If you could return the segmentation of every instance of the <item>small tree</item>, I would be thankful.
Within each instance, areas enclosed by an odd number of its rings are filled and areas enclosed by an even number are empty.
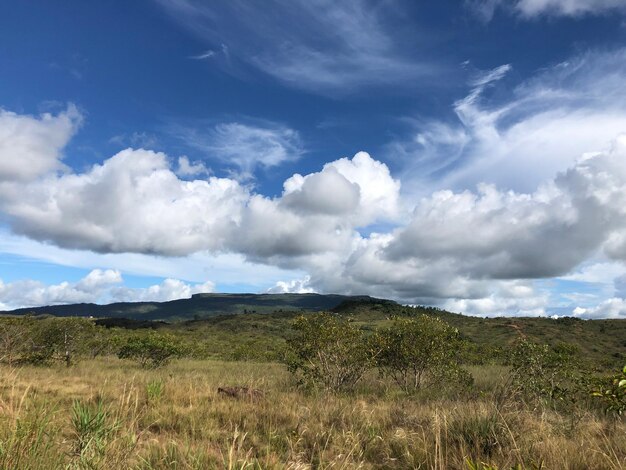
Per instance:
[[[292,325],[294,336],[287,341],[287,351],[285,358],[289,371],[296,375],[301,383],[309,385],[321,385],[328,390],[335,391],[352,389],[362,377],[364,373],[371,365],[371,353],[364,335],[360,328],[337,316],[329,313],[320,313],[306,316],[299,316]]]
[[[555,406],[559,404],[573,404],[577,390],[575,386],[576,374],[579,370],[574,361],[575,349],[566,345],[559,345],[556,349],[544,344],[538,344],[522,338],[513,348],[510,355],[511,376],[514,389],[527,404],[549,404]]]
[[[592,391],[592,396],[602,401],[605,412],[616,417],[621,417],[626,411],[626,366],[624,366],[621,373],[604,380],[600,379]]]
[[[92,320],[80,317],[47,318],[35,319],[32,323],[30,329],[31,333],[29,349],[26,359],[30,362],[43,364],[52,361],[62,361],[69,367],[81,356],[87,354],[87,343],[92,340],[98,333]]]
[[[141,366],[145,368],[155,368],[163,366],[169,362],[171,358],[183,355],[183,348],[178,339],[171,335],[167,334],[160,334],[153,331],[146,335],[137,335],[129,337],[118,353],[118,357],[122,359],[130,359],[138,361]]]
[[[376,360],[376,364],[383,375],[390,377],[406,392],[434,386],[468,386],[472,381],[471,375],[461,368],[458,361],[462,344],[457,330],[438,318],[425,315],[421,315],[414,319],[396,318],[391,327],[379,330],[375,337],[375,349],[379,351]]]
[[[33,321],[30,317],[26,318],[8,317],[0,320],[0,360],[7,363],[10,367],[22,359],[32,345],[32,325]]]

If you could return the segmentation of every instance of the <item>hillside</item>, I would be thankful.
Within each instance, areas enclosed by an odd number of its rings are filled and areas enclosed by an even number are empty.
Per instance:
[[[39,315],[46,314],[57,316],[77,316],[103,318],[126,318],[138,320],[162,320],[171,321],[200,318],[223,314],[260,313],[268,313],[283,310],[299,310],[316,311],[333,309],[343,302],[349,300],[357,302],[393,303],[395,302],[363,296],[325,295],[316,294],[195,294],[191,298],[164,302],[124,302],[105,305],[89,304],[79,304],[59,305],[3,311],[0,314],[24,315],[29,314]]]
[[[422,307],[414,308],[404,307],[394,302],[368,298],[347,298],[330,310],[340,315],[347,317],[367,330],[389,325],[392,317],[425,314],[439,317],[458,329],[473,348],[468,352],[472,361],[481,362],[499,361],[510,346],[522,336],[536,342],[554,345],[565,344],[573,345],[580,352],[579,356],[600,367],[616,367],[621,365],[626,357],[626,320],[582,320],[574,318],[563,318],[556,320],[548,318],[514,318],[510,317],[484,318],[461,315],[434,308]],[[291,322],[304,312],[284,310],[265,313],[248,311],[246,315],[221,314],[207,315],[202,318],[171,323],[143,321],[101,320],[98,324],[126,328],[157,328],[177,335],[196,344],[202,343],[206,349],[205,354],[222,359],[276,360],[290,331]]]
[[[198,294],[191,298],[159,303],[119,303],[107,305],[79,304],[23,309],[2,313],[17,315],[91,316],[102,319],[97,322],[102,325],[134,329],[152,328],[164,329],[194,342],[203,342],[210,356],[229,359],[274,359],[281,350],[293,319],[304,312],[330,310],[340,315],[349,317],[367,331],[388,324],[392,316],[409,316],[422,313],[439,317],[458,329],[475,349],[472,354],[476,361],[485,361],[505,350],[520,337],[555,346],[562,343],[574,345],[584,358],[602,365],[618,364],[626,358],[626,320],[584,320],[568,317],[559,319],[506,317],[486,318],[467,316],[429,307],[405,307],[392,301],[364,296],[351,296],[308,294]]]

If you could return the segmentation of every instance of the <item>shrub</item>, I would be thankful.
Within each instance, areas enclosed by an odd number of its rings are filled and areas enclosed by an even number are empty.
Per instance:
[[[538,344],[522,338],[513,348],[510,356],[511,376],[514,389],[527,404],[536,405],[540,404],[556,406],[565,404],[570,405],[576,401],[576,395],[579,390],[575,385],[580,370],[575,363],[574,356],[575,350],[562,344],[555,349],[547,345]]]
[[[8,317],[0,319],[0,360],[8,364],[10,367],[22,360],[27,353],[32,342],[32,325],[33,321],[31,317],[17,318]]]
[[[122,359],[130,359],[138,361],[141,366],[145,368],[157,368],[165,365],[174,357],[180,357],[183,353],[183,348],[179,341],[171,335],[151,332],[149,334],[132,336],[127,340],[118,353],[118,357]]]
[[[341,318],[336,315],[327,313],[320,313],[307,316],[299,316],[292,325],[294,336],[287,341],[287,349],[284,359],[290,372],[297,376],[300,382],[307,385],[321,385],[325,388],[334,391],[352,389],[371,365],[371,355],[364,333],[356,326]]]
[[[458,360],[462,344],[457,330],[438,318],[425,315],[421,315],[414,319],[399,318],[394,320],[391,327],[379,330],[373,340],[373,348],[376,352],[376,364],[383,375],[390,377],[406,392],[433,386],[441,387],[446,386],[465,387],[471,384],[473,378],[459,366]]]
[[[607,414],[611,414],[616,417],[622,416],[626,410],[626,366],[624,366],[621,374],[609,378],[605,380],[599,380],[596,386],[592,391],[592,396],[598,398],[603,404],[604,409]]]
[[[44,364],[54,361],[62,361],[69,367],[79,359],[89,353],[88,344],[101,338],[100,333],[92,320],[78,317],[68,317],[56,318],[47,318],[33,319],[27,324],[28,332],[28,339],[27,348],[23,357],[24,361],[36,364]]]

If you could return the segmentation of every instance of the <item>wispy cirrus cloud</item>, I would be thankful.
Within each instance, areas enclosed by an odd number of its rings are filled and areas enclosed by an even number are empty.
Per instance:
[[[455,102],[452,108],[456,119],[445,120],[414,119],[411,124],[415,130],[408,137],[390,143],[387,152],[403,159],[405,163],[404,188],[416,192],[441,188],[469,189],[482,182],[495,184],[499,187],[528,192],[574,163],[584,154],[597,151],[607,147],[616,136],[626,131],[626,90],[623,85],[626,78],[626,49],[589,51],[539,71],[536,75],[514,86],[506,79],[513,66],[506,65],[481,73],[472,83],[472,89],[466,97]]]
[[[237,1],[208,3],[196,0],[158,0],[163,7],[185,26],[213,45],[221,45],[240,61],[292,87],[323,93],[349,92],[362,87],[385,84],[415,85],[416,81],[431,81],[441,69],[440,65],[427,57],[426,37],[421,37],[421,44],[406,44],[402,37],[398,37],[398,23],[404,16],[386,1],[378,4],[362,0],[351,0],[339,2],[324,0],[283,2],[278,0],[260,3]],[[387,21],[391,16],[397,23],[392,28]]]
[[[586,15],[597,15],[613,13],[626,13],[626,3],[622,0],[475,0],[470,2],[471,7],[485,20],[491,20],[497,8],[507,9],[516,13],[525,18],[531,18],[539,16],[563,16],[576,17]]]
[[[169,133],[180,140],[187,146],[205,155],[208,160],[215,160],[236,169],[235,174],[241,179],[252,179],[255,170],[259,168],[269,168],[277,166],[289,161],[294,161],[300,158],[305,151],[300,134],[296,131],[288,127],[274,122],[257,120],[253,123],[232,122],[220,123],[216,125],[193,124],[183,125],[176,124],[169,126]]]

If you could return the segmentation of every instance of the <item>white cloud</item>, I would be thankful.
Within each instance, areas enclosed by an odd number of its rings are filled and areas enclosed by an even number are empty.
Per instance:
[[[604,14],[626,12],[626,5],[623,0],[478,0],[470,3],[480,16],[487,20],[491,19],[494,13],[495,9],[499,6],[513,10],[523,17],[529,18],[542,15],[549,16],[565,16],[576,17],[586,15],[597,15]]]
[[[53,171],[63,169],[61,152],[82,122],[82,116],[74,105],[69,105],[66,110],[56,115],[46,113],[39,116],[21,115],[0,109],[0,181],[29,181]]]
[[[86,269],[90,269],[95,265],[115,271],[119,270],[131,275],[166,278],[171,277],[201,284],[206,278],[218,279],[222,289],[234,286],[250,288],[260,291],[280,280],[303,276],[304,272],[296,270],[286,270],[263,264],[255,264],[247,261],[243,255],[234,253],[212,254],[205,251],[191,254],[184,257],[169,257],[132,253],[96,253],[91,251],[60,248],[56,246],[39,242],[0,230],[0,253],[11,255],[17,258],[17,263],[36,261],[62,266]]]
[[[177,159],[178,167],[176,171],[176,174],[181,177],[189,177],[202,175],[206,175],[210,174],[210,170],[206,167],[204,163],[199,161],[195,161],[191,162],[187,156],[182,156]]]
[[[405,214],[399,196],[400,186],[384,164],[363,153],[326,164],[318,173],[294,176],[285,181],[283,195],[275,198],[262,197],[229,178],[185,181],[176,176],[166,155],[145,150],[127,149],[82,173],[51,174],[30,182],[1,184],[0,207],[16,232],[63,247],[110,253],[139,253],[145,255],[188,255],[192,253],[232,254],[246,260],[296,270],[309,277],[305,283],[277,283],[277,288],[378,295],[410,302],[434,303],[476,313],[480,308],[489,313],[544,314],[546,300],[543,292],[537,293],[530,279],[563,276],[602,253],[610,260],[626,261],[626,136],[622,136],[607,150],[590,153],[532,192],[501,191],[493,185],[481,184],[476,191],[439,190],[421,199],[411,214]],[[103,289],[117,299],[168,299],[214,288],[212,284],[192,285],[171,279],[141,291],[106,287],[119,281],[119,272],[95,271],[77,284],[53,286],[25,286],[24,291],[40,292],[39,298],[56,302],[60,299],[86,299],[89,291]],[[400,226],[364,236],[358,231],[383,221],[393,221]],[[498,72],[476,84],[477,88],[489,85]],[[476,105],[477,97],[465,100],[467,106]],[[273,282],[304,276],[281,276]]]
[[[170,132],[189,146],[204,153],[209,157],[216,159],[230,166],[237,167],[240,173],[239,177],[244,179],[252,177],[255,169],[275,167],[289,161],[297,160],[305,152],[298,132],[284,126],[270,122],[262,122],[254,125],[232,122],[219,124],[207,130],[177,125],[171,126]]]
[[[544,13],[549,14],[573,16],[577,16],[585,14],[599,14],[608,13],[611,11],[626,11],[626,6],[622,0],[517,0],[516,7],[524,16],[533,16]]]
[[[58,284],[46,285],[38,281],[30,280],[20,280],[9,283],[5,283],[0,280],[0,309],[9,310],[20,308],[77,303],[106,303],[114,301],[134,302],[143,301],[167,301],[182,298],[188,298],[197,293],[214,292],[214,284],[209,281],[198,284],[189,284],[176,279],[165,279],[162,283],[144,288],[131,288],[122,286],[123,280],[120,271],[94,269],[78,282],[72,283],[65,281]]]
[[[272,0],[261,3],[247,2],[218,2],[208,3],[195,0],[158,1],[163,7],[187,28],[214,45],[226,44],[230,53],[241,61],[290,86],[325,93],[348,92],[360,87],[373,85],[414,83],[421,79],[430,79],[439,69],[425,57],[429,51],[423,36],[418,44],[405,44],[406,40],[394,37],[404,16],[397,5],[376,7],[363,0],[347,0],[340,2],[324,0],[282,2],[278,0]],[[227,70],[235,74],[243,72],[230,59],[230,55],[224,55],[221,64]],[[396,28],[390,28],[386,22],[393,18]]]
[[[365,152],[359,152],[352,159],[344,158],[325,164],[321,172],[303,176],[297,173],[284,182],[284,190],[283,203],[298,207],[305,211],[342,214],[353,218],[355,226],[365,226],[377,220],[396,220],[401,214],[401,203],[399,198],[400,182],[392,177],[388,168],[385,164],[375,160]],[[317,207],[308,207],[309,204]]]
[[[310,277],[306,276],[305,278],[301,279],[296,279],[288,281],[278,281],[275,286],[267,290],[267,293],[277,294],[290,293],[312,293],[316,291],[310,286]]]
[[[411,223],[398,231],[384,251],[392,261],[412,258],[428,262],[453,257],[457,271],[479,278],[503,279],[552,277],[567,273],[603,247],[609,256],[623,261],[626,256],[611,243],[616,234],[623,234],[626,228],[625,210],[626,196],[626,136],[622,136],[607,153],[584,160],[561,174],[552,182],[529,194],[498,191],[494,186],[480,185],[478,193],[468,192],[439,191],[421,201],[416,208]]]
[[[200,284],[191,285],[179,280],[167,278],[160,284],[150,286],[146,288],[134,288],[120,287],[112,290],[110,294],[113,300],[119,302],[145,302],[149,301],[162,302],[185,298],[190,298],[193,294],[214,292],[215,288],[214,283],[210,281]]]
[[[0,308],[5,309],[74,303],[93,302],[103,295],[104,291],[117,284],[122,282],[121,274],[117,271],[95,269],[77,283],[63,282],[53,285],[46,285],[40,282],[32,280],[21,280],[8,283],[4,283],[0,279]]]
[[[178,255],[208,249],[218,251],[223,247],[230,230],[237,222],[248,194],[235,180],[211,177],[207,180],[182,181],[172,172],[165,154],[142,150],[128,150],[121,152],[85,173],[54,176],[26,185],[6,184],[4,200],[0,201],[2,209],[9,217],[15,231],[41,241],[53,241],[57,246],[107,252],[130,252]]]
[[[116,145],[123,148],[128,146],[152,149],[159,145],[159,139],[154,135],[147,132],[133,132],[129,134],[122,134],[116,135],[109,139],[109,143]]]
[[[86,276],[75,285],[76,289],[89,292],[123,282],[121,271],[109,269],[105,270],[99,269],[94,269]]]
[[[411,194],[423,195],[433,189],[469,189],[482,182],[494,184],[501,188],[530,192],[545,180],[554,178],[558,172],[573,165],[581,155],[603,149],[618,135],[626,131],[626,90],[623,86],[626,76],[626,48],[610,51],[592,51],[540,71],[536,76],[508,91],[507,74],[511,68],[507,64],[480,75],[474,82],[470,94],[453,105],[458,122],[420,120],[414,121],[415,131],[408,139],[392,142],[387,151],[405,159],[406,169],[402,179],[405,190]],[[492,94],[491,89],[500,87],[507,90],[506,94]],[[494,96],[506,96],[497,101]]]
[[[573,316],[589,319],[610,318],[622,319],[626,318],[626,299],[614,297],[606,300],[594,307],[587,308],[581,307],[577,307],[572,310]]]
[[[505,316],[509,315],[518,316],[546,316],[546,308],[549,307],[549,297],[546,293],[536,292],[532,285],[526,283],[513,282],[509,283],[503,283],[498,286],[496,285],[493,293],[486,297],[473,299],[449,299],[443,303],[443,308],[452,311],[470,315],[491,316]]]
[[[607,284],[613,284],[615,279],[625,274],[626,274],[626,267],[623,262],[611,261],[601,261],[597,262],[586,263],[577,268],[575,271],[567,275],[561,277],[561,279],[566,280],[590,283]]]
[[[198,55],[191,56],[188,58],[195,60],[205,60],[215,56],[216,52],[212,50],[208,50]]]

